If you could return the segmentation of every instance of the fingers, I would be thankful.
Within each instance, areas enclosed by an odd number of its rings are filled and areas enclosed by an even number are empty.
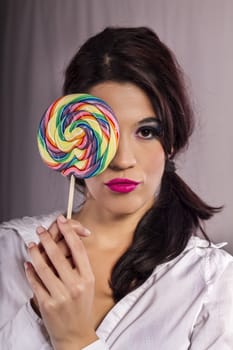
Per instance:
[[[65,243],[64,238],[60,231],[56,220],[51,225],[48,230],[52,238],[58,245],[62,252],[64,256],[70,256],[71,252],[70,251]],[[81,223],[76,220],[74,220],[70,219],[69,222],[77,234],[81,237],[86,237],[90,235],[91,233],[88,229],[84,227]],[[44,252],[43,244],[39,243],[38,246],[39,249],[44,256],[48,263],[48,259],[46,259],[46,255]]]
[[[35,270],[33,266],[30,262],[25,262],[24,265],[27,279],[29,283],[34,294],[34,298],[36,302],[37,307],[38,305],[38,301],[36,300],[40,299],[42,301],[48,298],[49,294],[47,290],[40,279],[39,278],[35,271]]]
[[[76,220],[70,219],[69,222],[70,224],[79,236],[84,237],[86,237],[90,235],[91,233],[88,229],[84,227],[81,223]],[[56,220],[50,226],[48,229],[48,231],[51,235],[52,239],[56,242],[58,242],[63,239],[63,237],[59,229],[59,227]]]
[[[55,242],[58,242],[63,238],[60,232],[57,224],[55,220],[50,226],[48,230],[52,238]],[[44,249],[41,243],[40,244],[39,242],[38,247],[40,251],[43,255],[47,263],[49,263],[48,259],[47,258],[45,252],[44,254]]]
[[[62,240],[62,236],[59,230],[59,228],[56,221],[54,221],[50,226],[48,229],[48,230],[51,235],[52,239],[56,242],[58,242],[61,238]]]
[[[54,273],[50,266],[46,263],[39,250],[36,244],[34,243],[30,243],[28,247],[29,251],[32,260],[34,275],[33,272],[30,276],[32,277],[32,281],[34,282],[34,287],[38,287],[41,292],[41,290],[38,286],[39,282],[42,289],[43,287],[44,289],[43,285],[47,287],[46,288],[50,294],[50,295],[55,297],[59,297],[65,293],[65,289],[62,282]],[[65,257],[60,255],[59,253],[60,259],[63,258],[66,264],[68,264]],[[56,244],[51,238],[49,234],[48,235],[48,236],[51,242],[56,245]],[[35,273],[37,274],[37,278],[35,280]],[[42,283],[40,283],[40,280],[41,280]]]
[[[76,233],[77,234],[82,237],[86,237],[90,235],[91,234],[90,230],[89,230],[85,227],[79,222],[76,220],[71,220],[73,219],[68,220],[64,219],[67,221],[68,221],[71,226]],[[60,218],[64,218],[64,216],[59,216],[58,221],[59,219]]]
[[[85,247],[80,237],[81,233],[86,236],[87,232],[80,223],[67,220],[63,217],[59,217],[57,221],[52,228],[53,233],[41,227],[36,230],[40,239],[40,243],[43,248],[42,252],[35,243],[31,243],[28,247],[32,263],[26,263],[25,269],[27,278],[34,294],[34,300],[38,301],[39,310],[46,324],[51,326],[50,331],[54,331],[59,338],[62,331],[67,337],[67,329],[64,333],[64,326],[68,326],[68,332],[72,324],[73,328],[71,334],[75,334],[78,325],[79,330],[82,324],[84,330],[89,329],[90,319],[94,294],[94,277]],[[57,231],[62,235],[56,243]]]
[[[29,250],[34,268],[34,274],[30,274],[35,278],[35,274],[38,274],[37,284],[45,285],[51,295],[58,294],[62,294],[64,287],[68,287],[72,285],[75,278],[84,277],[88,280],[93,274],[85,248],[79,236],[87,236],[91,233],[78,222],[74,220],[67,220],[63,217],[59,217],[56,223],[53,223],[48,231],[41,227],[37,230],[40,240],[40,245],[32,244]],[[56,242],[59,236],[59,240]]]
[[[69,257],[71,254],[71,252],[64,239],[64,237],[62,237],[62,238],[57,244],[57,245],[61,252],[64,256]]]
[[[91,274],[92,276],[92,271],[89,260],[87,255],[86,250],[82,242],[77,234],[75,229],[80,229],[80,225],[71,225],[70,220],[68,220],[64,217],[63,216],[59,216],[57,222],[60,230],[65,239],[66,242],[71,252],[74,263],[78,270],[81,276],[87,276]]]
[[[64,283],[68,287],[72,282],[75,277],[74,274],[73,265],[70,260],[69,260],[62,254],[60,248],[59,248],[57,243],[54,242],[50,235],[48,231],[46,231],[43,227],[39,227],[37,230],[38,236],[39,234],[40,241],[44,248],[45,252],[56,271],[60,278]],[[71,256],[71,252],[69,255]],[[65,245],[64,243],[63,246]]]
[[[59,242],[56,243],[58,248],[60,249],[61,254],[67,258],[69,258],[71,256],[71,252],[65,241],[63,237],[62,238]],[[38,247],[42,255],[47,263],[49,263],[49,260],[44,248],[41,242],[38,245]]]

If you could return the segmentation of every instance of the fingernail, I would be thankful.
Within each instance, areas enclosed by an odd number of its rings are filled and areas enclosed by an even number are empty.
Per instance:
[[[45,229],[41,226],[40,226],[36,228],[37,235],[38,233],[39,235],[43,233],[44,231],[45,233]]]
[[[34,247],[35,245],[36,247],[36,243],[34,242],[29,242],[28,244],[27,242],[27,247],[30,248]]]
[[[91,231],[89,229],[85,228],[84,229],[84,234],[88,236],[91,235]]]
[[[67,219],[62,215],[61,214],[58,218],[58,220],[62,223],[66,223]]]
[[[30,268],[30,264],[28,262],[24,262],[24,266],[25,270],[29,270]]]

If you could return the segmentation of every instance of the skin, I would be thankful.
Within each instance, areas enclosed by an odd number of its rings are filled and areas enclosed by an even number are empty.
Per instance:
[[[34,294],[34,301],[38,307],[55,350],[64,350],[81,349],[97,339],[95,330],[101,321],[114,304],[111,291],[108,284],[112,267],[131,243],[137,223],[148,209],[152,206],[159,188],[165,165],[165,156],[163,148],[159,140],[151,130],[157,127],[157,121],[145,122],[145,118],[156,117],[150,101],[143,91],[133,84],[128,83],[104,82],[93,87],[88,92],[106,101],[112,108],[119,122],[121,135],[117,152],[114,158],[106,170],[97,176],[85,180],[86,186],[86,201],[82,209],[70,221],[60,216],[47,232],[42,226],[37,231],[41,242],[39,246],[33,243],[29,244],[29,251],[33,264],[26,263],[26,274]],[[140,181],[140,185],[132,192],[124,194],[111,191],[105,184],[109,180],[121,177]],[[85,228],[89,228],[91,235]]]

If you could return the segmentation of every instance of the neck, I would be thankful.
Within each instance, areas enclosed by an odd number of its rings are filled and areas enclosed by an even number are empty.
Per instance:
[[[105,209],[100,210],[100,208],[95,205],[95,201],[89,198],[85,203],[83,208],[73,217],[79,221],[92,232],[92,234],[89,239],[99,246],[102,247],[114,247],[123,245],[127,245],[131,244],[136,227],[141,218],[147,210],[149,208],[141,208],[136,212],[127,214],[117,213],[113,213]]]

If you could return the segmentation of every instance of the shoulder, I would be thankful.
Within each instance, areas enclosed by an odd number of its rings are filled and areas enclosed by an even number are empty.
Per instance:
[[[186,249],[194,249],[196,255],[200,257],[201,258],[203,257],[213,263],[225,263],[232,262],[233,260],[233,256],[223,248],[227,246],[227,242],[221,242],[217,243],[209,242],[206,240],[196,236],[192,236],[190,240],[187,245]]]
[[[192,236],[184,250],[175,258],[164,263],[156,267],[152,275],[159,276],[161,275],[169,277],[169,280],[174,279],[174,283],[177,278],[181,281],[185,282],[186,285],[187,278],[191,279],[193,283],[201,289],[206,290],[208,286],[217,282],[225,272],[227,272],[233,275],[233,256],[223,249],[226,244],[225,242],[216,244],[210,243],[206,240],[195,236]]]
[[[187,252],[190,254],[190,258],[197,262],[199,264],[199,268],[203,278],[206,284],[209,285],[221,279],[226,275],[231,274],[233,279],[233,256],[225,250],[223,248],[228,244],[225,242],[214,244],[207,241],[198,237],[192,237],[189,242],[186,248]]]
[[[233,335],[232,331],[233,317],[233,256],[222,248],[227,244],[223,243],[215,244],[211,243],[210,246],[206,241],[195,238],[193,244],[194,251],[199,263],[200,274],[203,286],[203,291],[200,305],[197,309],[197,312],[193,322],[191,340],[192,348],[203,349],[212,348],[210,344],[215,344],[217,349],[230,349],[230,347],[223,347],[229,344],[233,345]]]
[[[36,229],[39,225],[43,225],[44,227],[48,228],[60,213],[61,212],[54,212],[47,215],[35,216],[31,217],[27,216],[21,218],[13,219],[9,221],[2,222],[0,225],[0,241],[2,242],[7,240],[11,246],[15,242],[22,239],[26,244],[31,241],[38,242],[38,238],[36,234]]]

